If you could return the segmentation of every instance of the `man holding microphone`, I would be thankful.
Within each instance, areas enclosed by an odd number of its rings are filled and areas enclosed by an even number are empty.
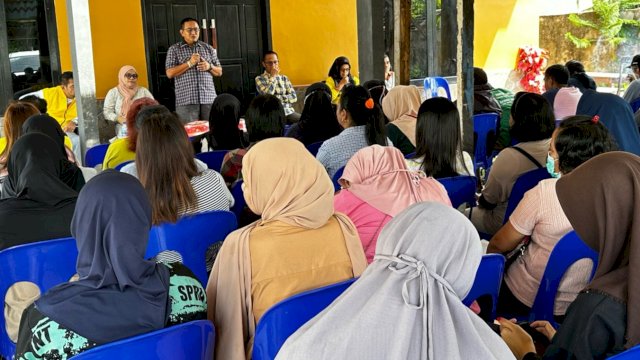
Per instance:
[[[183,123],[199,120],[208,120],[212,104],[216,96],[213,80],[213,76],[222,76],[222,68],[215,49],[210,45],[199,40],[200,30],[197,20],[192,18],[186,18],[181,21],[180,31],[183,41],[173,45],[168,50],[165,65],[167,78],[175,80],[176,112]]]

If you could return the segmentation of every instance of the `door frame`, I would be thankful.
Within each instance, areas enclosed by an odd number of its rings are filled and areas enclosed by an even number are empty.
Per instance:
[[[11,69],[9,59],[8,41],[5,4],[4,0],[0,0],[0,59],[7,59],[0,61],[0,116],[2,116],[9,102],[13,97],[13,83],[11,79]],[[49,61],[51,72],[52,81],[55,85],[59,80],[61,72],[60,52],[59,47],[57,26],[54,0],[42,0],[45,11],[45,16],[47,36],[49,51]]]

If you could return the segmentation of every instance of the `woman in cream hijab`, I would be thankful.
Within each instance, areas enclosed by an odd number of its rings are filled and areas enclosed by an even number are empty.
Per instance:
[[[482,255],[482,249],[477,232],[469,220],[453,208],[434,202],[426,202],[413,205],[395,217],[383,230],[378,241],[374,260],[360,278],[326,309],[303,326],[287,340],[277,356],[276,360],[351,359],[419,359],[424,360],[439,359],[514,359],[510,350],[497,334],[461,301],[471,289]]]
[[[359,276],[366,266],[366,260],[355,227],[345,215],[334,213],[333,200],[334,188],[324,168],[304,147],[298,140],[286,138],[273,138],[259,142],[251,148],[243,158],[242,168],[244,197],[251,211],[262,216],[259,220],[230,234],[226,239],[218,255],[207,285],[208,317],[214,322],[217,334],[216,358],[230,360],[250,358],[256,324],[267,309],[279,301],[298,293]]]
[[[123,138],[127,136],[126,119],[128,111],[133,101],[142,98],[154,98],[152,94],[144,87],[138,85],[138,74],[135,68],[129,65],[125,65],[119,70],[118,77],[118,85],[110,90],[105,98],[103,110],[103,114],[106,120],[116,122],[116,134],[118,138]]]
[[[421,100],[420,93],[417,87],[412,85],[408,86],[398,85],[389,91],[382,101],[382,108],[385,115],[390,122],[387,126],[388,136],[396,148],[399,148],[405,156],[415,151],[416,141],[416,132],[417,114],[421,104]]]

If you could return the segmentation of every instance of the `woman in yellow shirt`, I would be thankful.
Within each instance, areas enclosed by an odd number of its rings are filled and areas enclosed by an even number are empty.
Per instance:
[[[359,85],[359,79],[351,74],[351,66],[348,58],[342,56],[335,59],[329,71],[328,77],[325,81],[332,93],[332,103],[337,104],[340,98],[340,92],[345,86],[354,85]]]

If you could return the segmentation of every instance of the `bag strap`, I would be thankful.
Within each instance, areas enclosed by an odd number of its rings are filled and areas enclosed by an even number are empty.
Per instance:
[[[539,168],[543,168],[543,166],[532,156],[527,152],[521,148],[514,146],[510,147],[523,155],[536,165]]]

